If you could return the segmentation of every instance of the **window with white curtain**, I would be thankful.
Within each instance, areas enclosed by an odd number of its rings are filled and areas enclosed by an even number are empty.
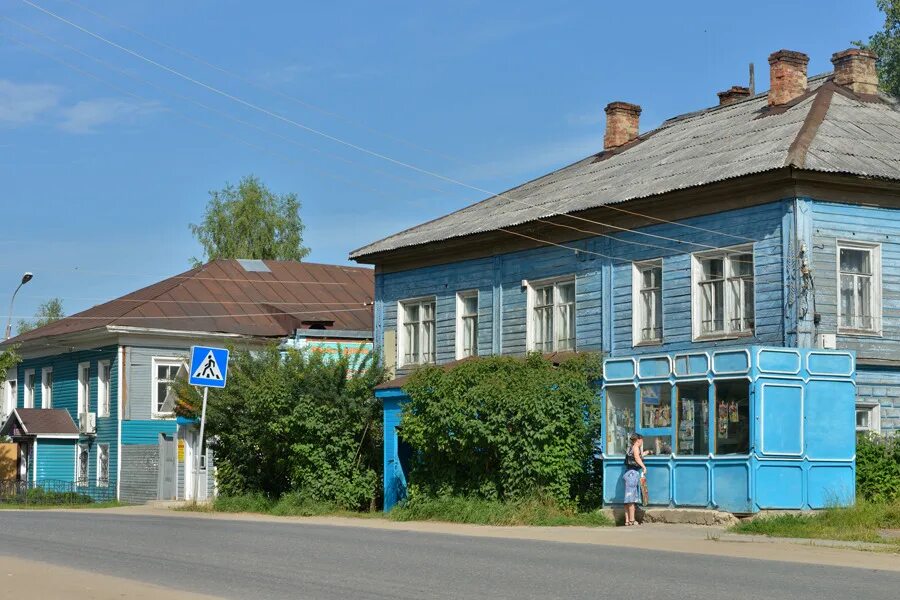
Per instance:
[[[633,324],[634,332],[633,341],[634,345],[661,343],[663,338],[663,315],[662,260],[658,260],[635,263],[633,271]]]
[[[25,408],[34,408],[35,390],[35,380],[36,378],[34,369],[28,369],[24,371],[24,379],[25,387],[24,385],[23,406]]]
[[[528,349],[537,352],[545,352],[575,350],[575,281],[571,279],[553,282],[529,284],[529,298],[530,314],[527,325]]]
[[[478,295],[477,290],[457,293],[457,359],[460,359],[478,355]]]
[[[98,487],[108,487],[109,483],[109,444],[97,444],[97,467],[96,474]]]
[[[78,364],[78,392],[77,396],[78,408],[78,415],[89,412],[90,408],[90,362],[86,362]]]
[[[838,242],[838,283],[839,289],[838,318],[839,330],[845,332],[878,333],[880,329],[881,307],[881,298],[880,247],[876,245],[868,245],[846,242]]]
[[[110,414],[110,382],[111,368],[109,360],[98,361],[98,417],[108,417]]]
[[[398,317],[398,328],[401,333],[399,352],[402,366],[431,363],[435,363],[435,298],[402,301],[399,306]]]
[[[52,408],[53,373],[52,367],[46,367],[42,369],[42,387],[41,408],[48,409]]]
[[[752,335],[755,324],[754,295],[754,261],[752,247],[747,246],[694,254],[693,283],[692,291],[694,337],[734,337],[744,335]]]

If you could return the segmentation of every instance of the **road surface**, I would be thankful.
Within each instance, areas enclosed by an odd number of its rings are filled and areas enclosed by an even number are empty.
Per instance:
[[[0,510],[0,554],[166,586],[174,589],[227,598],[253,599],[470,598],[528,599],[537,598],[644,600],[649,598],[738,599],[896,599],[900,585],[900,572],[803,564],[527,540],[513,540],[321,525],[92,513]],[[861,566],[868,553],[859,552]],[[177,591],[164,597],[178,598]]]

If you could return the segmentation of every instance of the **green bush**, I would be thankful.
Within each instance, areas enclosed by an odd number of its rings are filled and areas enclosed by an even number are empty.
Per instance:
[[[49,490],[39,487],[27,489],[24,502],[28,504],[66,505],[77,504],[88,504],[93,502],[92,496],[75,492],[61,492]]]
[[[891,502],[900,499],[900,436],[881,436],[871,433],[859,435],[857,442],[856,462],[857,474],[857,497],[872,502]]]
[[[228,387],[210,391],[207,413],[207,429],[216,460],[218,484],[224,507],[228,502],[272,504],[287,494],[299,494],[308,502],[317,502],[348,509],[370,509],[381,493],[382,438],[380,405],[374,398],[373,387],[383,379],[383,372],[373,355],[349,357],[342,354],[326,356],[322,352],[289,350],[283,353],[274,345],[262,351],[232,351]],[[184,382],[178,382],[175,387],[179,397],[178,414],[196,417],[199,400],[198,393]],[[236,510],[268,511],[244,508]]]
[[[592,354],[575,355],[557,365],[535,353],[524,359],[505,357],[488,357],[464,362],[449,370],[436,367],[424,367],[414,373],[403,389],[411,399],[403,408],[400,435],[413,449],[409,496],[415,501],[417,495],[433,498],[450,496],[506,502],[539,497],[554,501],[560,506],[598,507],[600,499],[598,448],[600,425],[600,403],[594,383],[600,376],[600,356]]]

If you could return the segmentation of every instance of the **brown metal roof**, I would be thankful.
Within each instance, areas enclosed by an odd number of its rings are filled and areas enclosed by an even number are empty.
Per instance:
[[[77,435],[79,432],[77,427],[68,411],[64,409],[51,409],[17,408],[10,417],[10,421],[16,414],[23,428],[28,435]],[[8,427],[9,421],[7,421],[4,430]]]
[[[13,344],[48,337],[101,329],[111,326],[125,326],[171,330],[212,332],[276,338],[287,336],[314,323],[329,329],[373,331],[374,274],[373,269],[292,261],[262,261],[268,270],[246,270],[238,260],[221,259],[213,261],[108,302],[15,337],[7,342]]]

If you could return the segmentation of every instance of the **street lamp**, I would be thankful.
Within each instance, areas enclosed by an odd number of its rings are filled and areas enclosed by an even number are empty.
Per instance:
[[[30,272],[25,272],[22,277],[21,281],[12,296],[10,303],[8,319],[5,332],[5,339],[10,339],[11,335],[11,322],[13,311],[13,307],[14,301],[19,289],[33,278],[33,274]]]

